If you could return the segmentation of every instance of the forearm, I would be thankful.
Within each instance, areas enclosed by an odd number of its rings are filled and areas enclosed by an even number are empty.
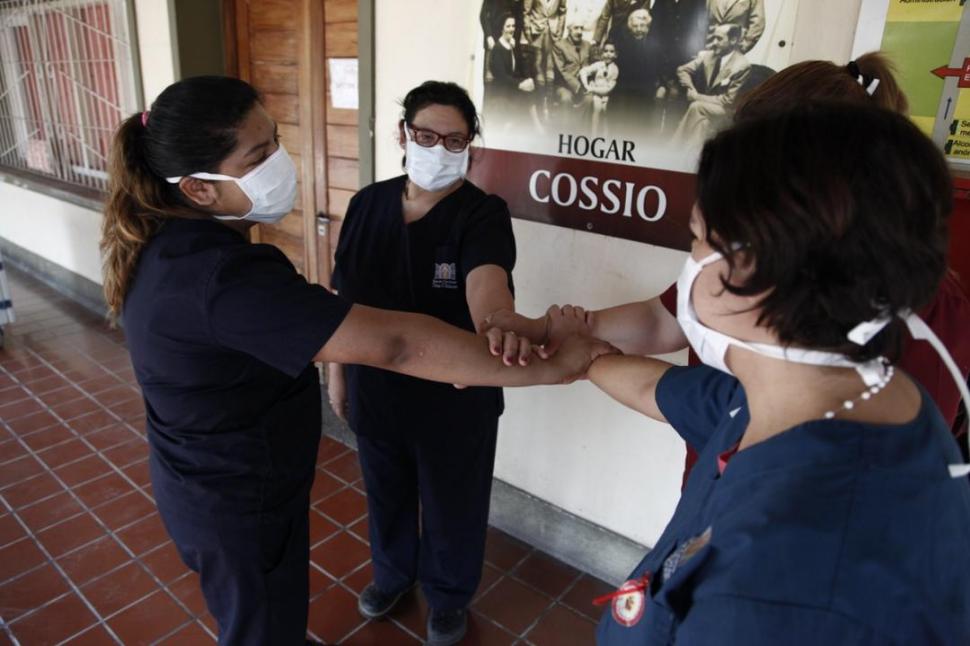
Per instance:
[[[519,365],[507,366],[490,352],[487,339],[441,323],[435,319],[430,319],[437,324],[429,327],[426,321],[417,322],[403,333],[402,351],[396,356],[387,369],[428,379],[471,386],[522,386],[557,383],[562,379],[547,361],[534,361],[525,366]]]
[[[354,306],[341,325],[316,356],[317,361],[363,364],[435,381],[486,386],[519,386],[558,383],[563,377],[561,369],[546,361],[533,362],[526,366],[506,367],[499,358],[491,355],[486,339],[429,316]]]
[[[718,105],[725,105],[726,102],[724,94],[715,95],[696,93],[694,100],[703,103]]]
[[[676,319],[666,309],[657,297],[646,301],[630,303],[590,313],[587,318],[590,324],[590,334],[611,344],[626,354],[639,355],[649,355],[664,354],[680,350],[687,346],[687,341]]]
[[[746,53],[752,49],[764,33],[765,21],[764,5],[763,0],[756,0],[749,16],[749,23],[745,31],[742,47],[742,51]]]
[[[505,309],[496,311],[484,320],[489,321],[501,321],[501,329],[506,332],[511,331],[520,337],[524,337],[536,344],[543,344],[547,339],[548,328],[547,324],[548,320],[546,316],[535,318],[530,318]],[[486,323],[485,328],[490,327]]]
[[[659,421],[667,422],[656,402],[656,386],[660,379],[672,364],[653,358],[616,355],[608,355],[596,359],[591,366],[588,373],[589,380],[615,400],[630,408]]]

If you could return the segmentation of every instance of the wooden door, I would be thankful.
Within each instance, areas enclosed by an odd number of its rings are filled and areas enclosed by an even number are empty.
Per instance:
[[[258,225],[253,232],[253,240],[278,246],[310,281],[329,284],[332,250],[348,201],[358,187],[357,110],[333,110],[327,88],[327,59],[332,58],[357,58],[357,0],[225,0],[227,28],[234,36],[229,42],[227,59],[237,75],[250,83],[261,93],[265,108],[278,123],[283,144],[296,163],[300,187],[294,211],[276,225]]]
[[[318,171],[326,180],[325,194],[318,191],[322,214],[330,221],[318,225],[318,234],[325,231],[326,235],[318,235],[317,244],[318,274],[322,283],[329,284],[333,253],[339,236],[339,229],[350,199],[359,187],[358,109],[333,108],[330,79],[331,59],[358,59],[358,0],[324,0],[324,52],[321,78],[325,79],[325,104],[323,129],[316,131],[324,136],[325,142],[316,148]]]

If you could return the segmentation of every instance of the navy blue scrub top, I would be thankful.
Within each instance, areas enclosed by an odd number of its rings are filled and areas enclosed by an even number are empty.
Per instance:
[[[492,263],[507,270],[511,290],[516,251],[509,210],[503,199],[485,193],[468,181],[436,204],[422,219],[405,224],[401,205],[407,177],[401,176],[364,187],[350,202],[335,255],[334,286],[345,300],[368,306],[427,314],[469,331],[476,331],[466,300],[465,281],[471,270]],[[437,383],[364,366],[348,365],[346,369],[350,426],[358,433],[374,437],[397,433],[401,423],[446,431],[470,416],[499,416],[504,408],[501,388],[479,388],[455,389],[452,385]]]
[[[154,495],[160,505],[183,514],[244,516],[301,505],[300,493],[311,481],[321,429],[321,403],[318,372],[311,361],[345,318],[351,304],[302,278],[281,251],[270,245],[250,244],[242,235],[215,221],[169,219],[143,249],[123,310],[123,322],[134,369],[145,398]]]
[[[738,443],[749,420],[744,391],[734,377],[705,366],[669,369],[657,386],[657,403],[670,424],[701,453],[673,517],[655,547],[630,576],[631,581],[649,577],[645,598],[632,593],[608,605],[598,630],[599,645],[701,645],[790,646],[823,644],[882,645],[970,645],[970,488],[966,479],[950,479],[946,465],[960,460],[959,451],[939,412],[924,391],[921,411],[912,422],[901,425],[872,425],[834,419],[808,422],[733,455],[720,475],[718,466]]]

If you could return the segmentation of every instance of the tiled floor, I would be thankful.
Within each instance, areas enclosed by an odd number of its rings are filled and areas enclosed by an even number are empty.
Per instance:
[[[183,566],[155,511],[148,472],[143,408],[121,333],[108,330],[99,319],[33,279],[9,271],[18,322],[7,329],[7,342],[0,359],[0,645],[86,644],[212,644],[216,624],[206,612],[195,575]],[[356,596],[370,578],[365,499],[356,454],[343,445],[326,438],[321,445],[311,513],[312,546],[310,632],[323,642],[388,646],[420,643],[427,609],[420,594],[414,592],[390,621],[366,622],[356,612]],[[593,643],[594,621],[600,612],[589,603],[593,597],[608,591],[609,587],[493,529],[489,533],[482,583],[474,605],[466,644],[528,644],[558,646]]]

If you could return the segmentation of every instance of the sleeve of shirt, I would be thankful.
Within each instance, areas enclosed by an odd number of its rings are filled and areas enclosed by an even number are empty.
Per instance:
[[[781,604],[730,596],[716,596],[694,604],[677,630],[676,639],[677,646],[700,646],[715,643],[721,646],[775,646],[780,643],[789,646],[814,646],[820,644],[851,644],[861,646],[899,643],[885,635],[877,635],[868,627],[848,617],[823,609],[791,604]]]
[[[245,353],[293,377],[298,376],[337,329],[349,312],[351,304],[336,296],[321,286],[309,283],[299,274],[280,250],[268,245],[246,245],[225,255],[214,270],[205,287],[205,306],[210,332],[215,340],[224,347]]]
[[[737,391],[739,383],[735,377],[708,366],[686,367],[669,368],[657,384],[655,395],[659,409],[671,425],[693,449],[700,453],[719,424],[728,413],[728,408]]]
[[[331,286],[339,293],[342,289],[341,283],[343,275],[344,267],[343,261],[350,236],[349,233],[349,227],[353,226],[352,221],[353,215],[356,211],[359,201],[360,192],[351,198],[344,218],[339,227],[340,232],[338,238],[338,243],[335,252],[333,270],[331,276]]]
[[[510,214],[504,200],[495,196],[488,196],[469,216],[462,233],[461,242],[460,270],[464,279],[476,268],[483,265],[492,264],[500,266],[508,272],[510,277],[516,261],[516,249]]]

